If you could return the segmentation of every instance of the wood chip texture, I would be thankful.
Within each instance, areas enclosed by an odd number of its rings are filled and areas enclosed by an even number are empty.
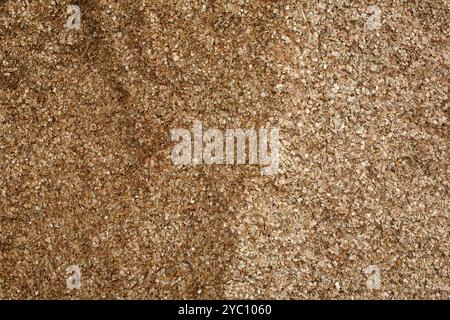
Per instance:
[[[0,299],[449,299],[449,199],[449,122],[450,4],[448,0],[403,1],[399,0],[278,0],[117,0],[0,0]],[[172,165],[171,129],[190,128],[196,119],[209,128],[259,128],[264,126],[279,127],[282,152],[279,174],[263,177],[256,165]],[[80,29],[66,27],[68,5],[78,5],[81,11]],[[68,287],[68,267],[76,265],[81,270],[81,288]],[[374,288],[369,285],[374,275],[382,282]],[[379,269],[376,275],[365,272],[371,265]]]

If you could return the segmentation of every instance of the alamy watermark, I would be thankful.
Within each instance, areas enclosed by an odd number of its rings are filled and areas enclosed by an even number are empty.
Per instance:
[[[69,5],[67,8],[67,12],[70,16],[68,18],[66,22],[66,27],[69,29],[79,29],[81,24],[81,11],[79,6],[77,5]]]
[[[262,167],[260,171],[262,175],[273,175],[278,173],[280,162],[280,155],[281,147],[279,139],[279,128],[261,128],[257,131],[254,129],[226,129],[224,133],[220,130],[215,128],[210,128],[203,132],[203,125],[201,121],[194,121],[192,133],[187,129],[180,128],[171,130],[171,140],[178,142],[172,150],[171,157],[174,165],[226,164],[228,165],[239,164],[246,164],[248,159],[248,164],[260,165]],[[248,148],[248,157],[246,151]]]
[[[379,290],[381,287],[381,273],[380,268],[376,265],[371,265],[369,266],[363,270],[367,277],[367,280],[366,285],[369,290]]]
[[[77,265],[70,265],[66,270],[67,275],[68,273],[68,277],[66,279],[66,284],[68,289],[70,290],[77,289],[81,289],[81,270],[79,266]]]
[[[381,28],[382,22],[382,12],[379,6],[375,5],[371,5],[366,8],[366,9],[363,15],[363,16],[366,20],[366,21],[365,25],[368,30],[376,30]]]

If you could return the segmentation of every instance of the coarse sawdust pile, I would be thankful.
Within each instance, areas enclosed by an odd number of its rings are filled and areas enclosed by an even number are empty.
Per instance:
[[[173,299],[177,298],[364,299],[449,299],[449,61],[449,0],[365,1],[336,0],[294,1],[242,0],[224,1],[78,0],[0,0],[0,299]],[[278,175],[261,176],[256,165],[172,165],[170,131],[176,128],[190,128],[195,119],[212,128],[257,128],[269,125],[280,129],[282,148],[281,167]],[[80,29],[67,29],[67,5],[79,5],[82,15]],[[77,264],[82,272],[80,289],[68,290],[66,268]],[[373,290],[367,287],[368,275],[363,271],[370,266],[379,267],[382,287]]]

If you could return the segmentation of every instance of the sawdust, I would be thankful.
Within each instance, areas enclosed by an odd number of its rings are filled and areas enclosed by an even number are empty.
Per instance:
[[[200,1],[120,0],[24,1],[2,0],[0,9],[0,299],[34,298],[55,299],[105,298],[144,299],[205,298],[338,299],[342,298],[383,299],[448,299],[449,275],[449,129],[448,125],[449,1]],[[213,128],[279,126],[283,148],[281,172],[276,176],[262,177],[257,166],[172,166],[170,129],[191,127],[195,119]],[[82,13],[80,30],[66,29],[67,5],[78,5]],[[82,272],[80,290],[69,290],[66,285],[67,267],[77,264]],[[381,288],[368,289],[365,269],[373,264],[380,268]]]

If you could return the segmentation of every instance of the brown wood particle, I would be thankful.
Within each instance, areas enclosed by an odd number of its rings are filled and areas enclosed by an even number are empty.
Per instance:
[[[89,0],[18,1],[2,0],[0,10],[0,299],[79,299],[83,298],[154,299],[182,298],[371,299],[448,299],[449,271],[449,38],[449,1],[352,1],[348,0],[282,1],[235,0],[231,1]],[[208,166],[174,167],[170,159],[170,129],[190,127],[195,119],[215,128],[277,126],[281,129],[283,149],[281,174],[263,178],[255,166]],[[65,28],[68,4],[80,5],[82,16],[80,31]],[[381,270],[381,289],[369,291],[363,269],[376,264]],[[76,264],[82,269],[81,290],[67,290],[66,268]],[[371,4],[381,9],[381,27],[367,28],[366,9]]]

